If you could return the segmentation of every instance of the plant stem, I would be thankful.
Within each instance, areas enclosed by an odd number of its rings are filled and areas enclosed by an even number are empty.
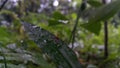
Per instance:
[[[72,40],[72,48],[74,48],[75,36],[75,32],[76,34],[77,27],[79,20],[80,17],[83,10],[85,10],[86,6],[87,0],[82,0],[82,4],[80,4],[79,10],[77,12],[77,17],[75,21],[75,24],[72,31],[68,45]]]
[[[107,58],[108,56],[108,22],[106,20],[104,23],[104,57]]]
[[[106,20],[104,23],[104,57],[107,58],[109,54],[108,51],[108,22]],[[107,0],[102,0],[102,1],[105,5],[107,2]]]

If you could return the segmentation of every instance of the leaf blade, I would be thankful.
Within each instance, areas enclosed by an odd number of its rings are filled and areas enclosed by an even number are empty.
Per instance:
[[[81,25],[81,26],[91,32],[96,33],[94,34],[99,35],[101,26],[100,23],[101,21],[105,21],[109,19],[115,15],[120,9],[120,0],[116,0],[118,1],[115,1],[111,3],[100,7],[95,9],[94,12],[94,13],[89,14],[90,16],[88,18],[88,23],[82,24]],[[95,27],[96,25],[96,29]],[[95,31],[94,32],[94,30],[95,30]]]

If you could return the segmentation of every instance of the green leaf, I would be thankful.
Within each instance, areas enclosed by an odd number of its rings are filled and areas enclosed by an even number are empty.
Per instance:
[[[0,41],[4,42],[7,41],[8,41],[8,37],[10,37],[10,35],[8,34],[10,34],[7,30],[6,28],[0,27]]]
[[[53,14],[53,18],[57,20],[69,20],[64,16],[66,15],[64,15],[57,11],[56,10]]]
[[[94,7],[99,7],[103,5],[103,4],[98,1],[94,0],[88,0],[87,3]]]
[[[42,52],[48,55],[51,59],[57,66],[59,68],[82,68],[82,66],[79,62],[75,54],[72,50],[73,49],[70,49],[67,45],[67,44],[57,37],[51,33],[43,29],[32,24],[30,24],[25,22],[21,23],[24,25],[25,29],[25,30],[28,34],[31,40],[32,40],[41,48]]]
[[[81,26],[91,32],[96,33],[94,34],[99,35],[101,27],[101,23],[97,22],[95,23],[86,23],[81,25]]]
[[[95,33],[97,36],[100,32],[101,24],[100,23],[101,21],[105,21],[114,16],[120,9],[120,0],[116,0],[118,1],[115,1],[109,4],[102,6],[98,8],[97,8],[93,11],[94,13],[88,15],[90,15],[88,19],[88,23],[82,24],[83,25],[80,25],[89,31]]]
[[[0,37],[8,37],[9,35],[9,33],[8,33],[6,28],[0,27]]]
[[[64,15],[57,11],[55,11],[52,16],[52,18],[48,19],[49,25],[52,26],[52,25],[55,26],[56,25],[68,23],[68,20],[65,15]]]
[[[49,22],[49,26],[61,24],[56,20],[50,19],[47,21]]]
[[[96,12],[90,16],[89,20],[90,24],[91,22],[94,23],[102,21],[105,21],[114,16],[120,9],[120,0],[116,0],[118,1],[115,1],[109,4],[102,6],[99,8],[97,9],[96,7]]]
[[[68,20],[61,20],[49,19],[48,22],[49,22],[49,26],[53,26],[57,25],[64,24],[68,23]]]

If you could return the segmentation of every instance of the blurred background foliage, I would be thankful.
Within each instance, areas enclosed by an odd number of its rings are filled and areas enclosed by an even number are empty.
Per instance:
[[[21,21],[25,21],[36,25],[41,27],[49,31],[66,42],[67,43],[68,43],[70,38],[71,32],[74,26],[77,15],[76,16],[76,11],[77,11],[80,4],[81,4],[82,0],[8,0],[8,1],[4,7],[0,12],[0,68],[4,68],[5,61],[4,58],[6,58],[8,68],[55,68],[55,66],[50,59],[43,54],[42,54],[40,49],[37,47],[35,43],[28,39],[28,37],[24,31],[24,29],[22,25],[20,23]],[[120,20],[120,13],[117,13],[114,17],[109,20],[108,29],[109,27],[109,51],[110,55],[107,60],[102,60],[102,58],[98,58],[101,57],[103,57],[104,43],[104,34],[103,25],[102,27],[99,35],[96,35],[82,28],[81,27],[82,20],[80,19],[77,29],[76,34],[73,51],[74,50],[76,52],[79,59],[81,63],[89,68],[91,66],[95,67],[100,66],[104,66],[104,68],[119,68],[120,66],[120,52],[119,54],[120,48],[120,41],[119,43],[120,37],[120,24],[119,26]],[[86,5],[89,7],[98,7],[102,5],[103,4],[99,1],[101,0],[89,0],[89,4]],[[5,0],[0,0],[0,6],[4,1]],[[71,44],[68,45],[71,47]],[[94,26],[95,28],[97,27],[95,26]],[[5,56],[5,57],[3,56],[4,54]]]

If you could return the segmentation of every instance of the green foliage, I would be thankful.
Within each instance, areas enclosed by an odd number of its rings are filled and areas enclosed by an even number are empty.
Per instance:
[[[80,25],[91,32],[96,33],[94,34],[99,35],[101,28],[101,23],[97,22],[93,22],[91,23],[87,23]]]
[[[44,30],[44,29],[41,28],[31,24],[23,22],[22,24],[24,25],[26,31],[31,39],[32,40],[40,47],[43,53],[48,54],[52,60],[57,66],[57,67],[70,68],[80,68],[82,67],[77,58],[74,52],[69,48],[67,46],[64,42],[49,32]]]
[[[53,18],[57,20],[67,20],[67,19],[64,15],[57,11],[56,10],[53,14]]]
[[[90,31],[96,34],[97,36],[99,34],[101,27],[101,25],[97,23],[100,23],[101,21],[105,21],[112,17],[119,11],[120,7],[119,8],[120,4],[119,0],[114,2],[113,2],[109,4],[105,5],[95,9],[94,13],[90,14],[92,16],[89,16],[88,21],[88,25],[86,25],[86,23],[81,25],[81,26]],[[98,29],[95,28],[96,26],[97,28]],[[90,27],[90,28],[89,29],[89,27]],[[94,30],[95,29],[97,30]]]
[[[5,44],[9,42],[10,42],[14,41],[10,39],[13,38],[13,35],[9,32],[7,28],[3,27],[0,27],[0,42],[1,42]]]
[[[87,1],[88,3],[89,4],[93,7],[99,7],[103,5],[103,4],[98,1],[94,0],[89,0]]]
[[[68,23],[68,19],[65,17],[67,16],[65,16],[59,12],[57,11],[55,11],[52,15],[52,19],[51,17],[48,21],[49,26],[53,26],[61,24],[65,24]]]
[[[75,13],[76,9],[76,5],[77,6],[83,1],[81,0],[74,0],[74,2],[70,2],[72,6],[69,7],[64,5],[61,5],[66,7],[61,12],[61,6],[57,7],[53,7],[51,8],[51,6],[47,7],[47,8],[56,9],[58,10],[47,11],[46,12],[46,8],[43,9],[45,9],[42,13],[37,13],[38,7],[39,9],[40,4],[39,0],[38,1],[30,0],[25,0],[18,3],[17,7],[15,7],[11,9],[10,10],[6,8],[0,12],[0,21],[4,20],[12,22],[8,22],[12,25],[6,27],[6,26],[0,24],[0,40],[4,45],[5,46],[1,46],[0,51],[0,57],[4,57],[1,55],[4,53],[7,60],[7,67],[10,68],[55,68],[55,64],[57,65],[61,64],[61,66],[67,65],[68,67],[64,67],[67,68],[72,65],[73,64],[77,64],[76,59],[72,53],[66,45],[69,39],[74,22],[76,20],[77,14]],[[120,58],[119,60],[120,52],[120,41],[119,43],[120,37],[120,28],[118,24],[118,28],[114,28],[114,26],[109,23],[108,25],[109,31],[109,47],[109,52],[110,56],[106,59],[105,60],[100,58],[96,59],[94,58],[99,57],[103,57],[103,49],[105,48],[100,48],[98,47],[103,47],[104,37],[103,25],[102,21],[104,21],[108,20],[114,16],[119,10],[120,2],[119,0],[113,1],[112,3],[104,5],[97,0],[88,0],[87,3],[91,6],[87,6],[86,10],[79,14],[82,14],[78,24],[77,30],[75,34],[75,42],[73,43],[79,43],[78,46],[73,49],[74,50],[78,52],[80,56],[78,57],[81,63],[86,66],[88,67],[92,65],[92,66],[96,66],[100,68],[113,68],[117,67],[119,68],[120,66],[118,63],[120,63]],[[38,25],[33,27],[36,28],[40,28],[36,26],[39,26],[43,28],[41,31],[32,30],[34,35],[35,32],[35,36],[31,35],[33,37],[34,41],[38,39],[34,39],[36,38],[40,39],[36,42],[39,44],[38,46],[32,41],[28,39],[29,36],[24,32],[24,28],[23,27],[20,23],[21,20],[24,21],[34,24]],[[0,68],[4,68],[4,61],[6,61],[2,58],[0,58]],[[59,41],[57,37],[58,37],[65,41],[66,42],[63,42]],[[90,61],[86,61],[90,53]],[[59,4],[63,4],[64,0],[61,0]],[[53,57],[52,59],[55,63],[51,62],[51,56]],[[73,7],[75,8],[69,11],[70,7],[71,8]],[[96,35],[92,34],[91,32],[95,33]],[[40,36],[40,37],[37,36],[42,35],[45,37]],[[47,43],[45,43],[45,40],[47,40]],[[16,43],[16,46],[12,45]],[[47,55],[47,58],[43,56]],[[86,64],[87,62],[88,66],[84,64]],[[68,12],[69,13],[64,13],[64,12]],[[84,30],[84,28],[86,29],[88,30]],[[63,12],[64,14],[60,13]],[[41,47],[46,46],[43,48]],[[2,48],[3,51],[1,51]],[[112,21],[107,21],[110,22]],[[83,61],[80,60],[82,59]]]
[[[40,22],[42,20],[46,19],[47,17],[45,15],[34,13],[29,12],[27,16],[23,17],[22,16],[22,20],[32,23],[36,24]]]

